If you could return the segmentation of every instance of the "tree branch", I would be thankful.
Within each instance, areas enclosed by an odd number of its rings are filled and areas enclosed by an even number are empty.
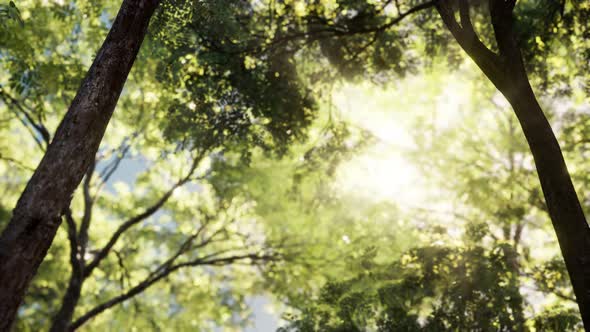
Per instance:
[[[120,146],[115,149],[113,149],[111,153],[117,152],[113,160],[107,165],[103,169],[98,175],[100,182],[97,187],[94,197],[98,196],[101,190],[118,168],[121,162],[125,157],[129,150],[131,146],[127,141],[127,137],[121,144]],[[103,159],[105,155],[97,156],[97,160]],[[136,137],[136,134],[132,134],[132,138]]]
[[[454,12],[448,0],[439,0],[436,4],[437,10],[444,23],[453,36],[464,50],[488,76],[501,72],[502,69],[500,57],[485,46],[478,37],[471,23],[469,15],[469,5],[467,0],[460,0],[460,18],[463,26],[460,26],[456,20]]]
[[[88,265],[85,271],[84,277],[88,277],[92,272],[108,254],[117,242],[120,237],[129,229],[140,222],[151,216],[164,206],[176,189],[190,181],[192,175],[195,171],[200,162],[204,158],[205,152],[209,149],[205,149],[194,158],[191,167],[185,177],[182,178],[177,182],[152,205],[139,214],[129,219],[120,225],[116,231],[112,235],[107,243],[98,253]]]
[[[528,287],[531,289],[544,293],[548,293],[556,295],[558,297],[563,300],[572,301],[573,303],[577,303],[577,301],[575,297],[570,295],[568,295],[560,291],[555,287],[544,287],[534,286],[534,288],[532,287]],[[531,273],[523,272],[521,272],[521,275],[530,278],[535,279]]]
[[[503,0],[489,0],[489,4],[491,20],[499,50],[501,55],[513,61],[522,61],[519,49],[513,35],[512,30],[513,21],[512,14],[515,4],[514,0],[509,1]]]
[[[120,281],[121,288],[124,288],[125,284],[124,282],[125,278],[127,279],[127,283],[129,286],[131,278],[131,277],[129,272],[126,266],[125,266],[123,257],[119,251],[115,250],[113,250],[114,253],[117,259],[117,262],[122,271]]]
[[[224,50],[220,47],[213,47],[223,53],[234,53],[238,54],[247,53],[252,53],[254,54],[267,52],[291,41],[318,36],[317,39],[322,39],[334,37],[351,36],[359,34],[383,32],[399,23],[409,16],[423,10],[436,6],[437,0],[431,0],[415,6],[402,13],[387,23],[377,26],[352,28],[343,26],[331,25],[327,25],[323,27],[312,30],[304,31],[282,36],[275,38],[268,44],[263,46],[247,47],[236,52]]]
[[[22,114],[23,114],[29,125],[19,117],[21,121],[27,128],[32,127],[42,139],[44,143],[44,145],[41,143],[38,136],[33,134],[33,137],[42,150],[44,151],[49,144],[51,139],[49,132],[44,124],[39,120],[39,122],[35,121],[32,116],[30,112],[35,112],[35,111],[24,105],[14,97],[12,96],[1,87],[0,88],[0,96],[6,103],[14,106]]]
[[[78,235],[81,259],[82,262],[85,262],[85,257],[88,241],[88,230],[90,226],[94,201],[90,193],[90,188],[93,174],[95,169],[96,161],[93,161],[90,166],[86,173],[83,183],[84,211],[80,228]]]
[[[141,293],[154,284],[176,271],[182,268],[209,265],[213,265],[217,266],[230,264],[240,260],[265,261],[276,259],[276,256],[272,255],[267,255],[255,253],[248,253],[250,254],[238,255],[208,260],[196,259],[192,261],[176,264],[165,269],[158,274],[149,277],[127,291],[95,307],[84,314],[74,321],[70,326],[70,330],[72,331],[78,328],[92,318],[106,310],[135,296]]]
[[[210,219],[207,218],[207,221],[201,225],[197,231],[183,242],[179,248],[180,249],[151,273],[149,274],[148,278],[152,277],[157,274],[169,267],[175,262],[178,257],[190,250],[197,249],[203,247],[211,242],[214,236],[212,236],[198,244],[197,246],[193,246],[193,241],[198,238],[205,229],[208,224]]]
[[[408,16],[423,10],[435,7],[437,0],[432,0],[415,6],[403,13],[400,13],[396,18],[389,22],[383,25],[375,27],[358,29],[354,30],[350,30],[349,34],[354,34],[372,32],[377,32],[384,31],[390,28],[399,23]]]
[[[463,31],[464,29],[466,33],[473,35],[477,35],[474,28],[473,27],[470,17],[470,7],[468,1],[469,0],[459,0],[459,11],[461,24]]]
[[[71,210],[68,208],[64,214],[66,222],[68,238],[70,246],[70,262],[72,269],[72,275],[78,276],[82,274],[83,265],[81,263],[81,257],[79,257],[79,244],[76,229],[76,224],[73,218]]]
[[[17,160],[13,158],[4,156],[0,153],[0,159],[13,164],[23,169],[34,172],[35,170],[34,168],[26,165],[18,160]]]

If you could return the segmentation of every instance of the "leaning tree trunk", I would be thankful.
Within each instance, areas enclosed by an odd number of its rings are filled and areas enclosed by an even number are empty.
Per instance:
[[[506,97],[513,108],[522,128],[533,156],[550,217],[557,236],[560,248],[571,280],[578,305],[586,328],[590,328],[590,231],[568,171],[558,142],[533,92],[525,75],[518,73],[513,75],[514,87],[500,90]]]
[[[58,128],[52,141],[18,201],[8,225],[0,236],[0,331],[8,331],[14,320],[28,285],[45,256],[52,242],[64,211],[68,207],[74,191],[79,184],[96,153],[127,77],[146,33],[149,21],[160,0],[124,0],[112,27],[79,89],[77,94]]]
[[[553,131],[531,88],[519,48],[513,32],[513,10],[517,0],[489,0],[489,9],[499,53],[493,52],[480,41],[470,21],[470,8],[468,0],[459,0],[459,14],[461,25],[456,21],[455,14],[448,0],[438,0],[437,9],[445,24],[460,45],[510,103],[519,121],[533,156],[549,213],[572,284],[586,330],[590,332],[590,230],[566,166],[561,149]]]

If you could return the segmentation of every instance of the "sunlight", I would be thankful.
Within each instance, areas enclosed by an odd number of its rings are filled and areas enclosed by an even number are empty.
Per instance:
[[[587,216],[590,209],[590,112],[588,19],[590,1],[549,1],[496,1],[492,7],[476,1],[384,0],[228,0],[206,1],[108,0],[5,0],[0,3],[0,233],[0,331],[242,331],[246,332],[365,331],[590,331],[590,283],[588,269],[578,263],[590,262]]]
[[[343,191],[349,192],[370,198],[375,201],[386,200],[394,201],[400,203],[417,203],[423,195],[421,191],[422,185],[418,172],[407,160],[387,146],[382,143],[378,143],[366,152],[341,166],[338,179],[339,185]]]
[[[376,201],[386,200],[398,203],[401,207],[422,206],[431,197],[436,194],[409,159],[407,155],[409,151],[415,148],[412,123],[416,119],[418,114],[430,119],[436,128],[443,129],[451,127],[461,116],[461,107],[466,101],[461,95],[467,87],[461,85],[460,80],[447,80],[455,83],[446,85],[441,89],[436,81],[427,83],[423,76],[421,80],[408,79],[395,87],[387,89],[368,84],[346,85],[333,94],[333,103],[344,119],[363,129],[370,131],[379,141],[364,152],[345,163],[339,168],[338,185],[342,191],[351,193]],[[419,97],[419,91],[434,90],[439,94],[429,102]]]

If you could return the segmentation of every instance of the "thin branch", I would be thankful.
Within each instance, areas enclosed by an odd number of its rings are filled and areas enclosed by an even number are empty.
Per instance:
[[[267,52],[279,47],[288,42],[300,39],[315,37],[318,39],[322,39],[334,37],[351,36],[359,34],[383,32],[398,24],[409,16],[416,13],[436,6],[437,0],[432,0],[415,6],[400,14],[389,22],[382,25],[367,27],[355,27],[353,28],[333,25],[306,31],[294,33],[276,38],[264,48],[262,46],[250,47],[234,52],[223,50],[219,47],[218,50],[225,53],[235,53],[239,54],[246,53],[254,53],[254,54]]]
[[[88,230],[90,226],[92,215],[94,200],[91,195],[90,192],[91,183],[93,174],[95,169],[96,161],[94,160],[87,171],[83,183],[84,211],[80,228],[78,235],[81,257],[81,261],[84,262],[88,241]]]
[[[401,14],[401,10],[400,5],[398,0],[395,0],[395,4],[398,15]],[[385,9],[385,6],[382,8]]]
[[[88,265],[85,271],[85,277],[88,277],[92,272],[108,254],[117,242],[120,237],[129,229],[135,225],[151,216],[164,206],[176,189],[190,181],[192,175],[195,171],[200,162],[205,156],[206,149],[205,149],[195,157],[191,166],[185,177],[184,177],[177,182],[167,191],[152,205],[139,214],[129,219],[119,226],[117,230],[113,234],[107,243],[97,254],[94,258]]]
[[[23,119],[15,112],[16,117],[23,126],[29,133],[33,139],[37,146],[41,151],[45,152],[45,147],[41,141],[37,136],[34,131],[28,123]]]
[[[148,278],[152,277],[157,274],[169,267],[183,254],[190,250],[201,248],[210,243],[213,238],[213,236],[193,247],[193,241],[199,237],[209,223],[209,217],[206,222],[202,223],[198,230],[181,244],[178,251],[165,261],[157,268],[151,273],[149,274]]]
[[[394,19],[388,23],[380,26],[370,28],[366,28],[351,30],[350,33],[354,34],[370,32],[381,32],[386,30],[390,28],[399,23],[408,16],[423,10],[435,7],[437,0],[431,0],[411,8],[405,12],[400,14]]]
[[[477,35],[472,24],[470,17],[470,7],[468,1],[469,0],[459,0],[459,10],[461,25],[464,30],[468,33],[476,36]]]
[[[198,231],[197,234],[192,235],[182,243],[180,247],[175,254],[174,254],[169,258],[157,267],[153,272],[148,275],[148,278],[154,277],[171,266],[180,256],[190,249],[192,242],[198,235]]]
[[[4,156],[0,153],[0,160],[2,160],[13,164],[23,169],[34,172],[35,170],[34,168],[26,165],[18,160],[17,160],[13,158]]]
[[[573,302],[573,303],[577,303],[577,301],[575,297],[571,296],[569,296],[555,289],[550,292],[563,300],[567,300]]]
[[[519,245],[521,240],[523,229],[524,231],[525,224],[524,226],[524,221],[521,220],[517,223],[513,237],[513,245],[515,249],[518,248]]]
[[[113,151],[119,151],[114,158],[109,164],[105,166],[98,176],[100,180],[100,182],[97,186],[94,196],[96,198],[99,194],[105,185],[118,168],[121,162],[125,157],[129,150],[131,145],[129,144],[125,144],[125,140],[118,148]],[[96,159],[102,158],[104,156],[101,156]]]
[[[463,26],[459,25],[455,18],[454,10],[448,0],[440,0],[436,2],[436,7],[442,20],[459,44],[482,69],[488,76],[494,73],[501,72],[500,57],[485,46],[478,37],[473,28],[469,16],[469,5],[467,0],[460,0],[460,16]]]
[[[117,259],[117,262],[122,271],[120,282],[121,288],[124,288],[124,283],[125,277],[127,280],[127,284],[130,284],[131,277],[129,272],[126,266],[125,266],[123,257],[119,251],[117,250],[113,250],[114,253]]]
[[[64,214],[66,222],[68,238],[70,246],[70,262],[72,269],[72,274],[77,276],[82,274],[83,265],[81,263],[81,257],[79,257],[79,246],[76,229],[76,224],[73,218],[71,210],[68,208]]]
[[[240,260],[265,261],[276,259],[276,256],[268,255],[254,253],[239,255],[209,260],[196,259],[192,261],[178,264],[167,268],[157,275],[149,277],[127,291],[95,307],[84,314],[74,321],[69,327],[71,331],[75,330],[92,318],[106,310],[135,296],[141,293],[154,284],[176,271],[182,268],[209,265],[213,265],[217,266],[230,264]]]
[[[49,145],[51,138],[49,132],[44,124],[43,124],[39,118],[38,122],[34,120],[31,114],[36,112],[29,107],[24,105],[14,97],[7,93],[4,89],[0,87],[0,95],[4,101],[14,106],[20,113],[24,115],[29,124],[39,135],[42,139],[45,144],[44,146],[41,146],[43,150]],[[38,144],[40,144],[38,137],[35,135],[33,135]],[[21,122],[25,123],[21,118]]]
[[[363,54],[370,46],[374,45],[377,41],[379,36],[379,32],[374,32],[372,38],[355,52],[350,59],[346,60],[341,66],[345,66],[357,59],[359,58],[359,56]]]
[[[194,260],[182,263],[175,265],[170,268],[171,272],[185,267],[206,266],[220,266],[229,264],[233,263],[237,261],[245,260],[249,260],[253,262],[258,261],[264,261],[264,262],[278,259],[281,257],[277,254],[266,254],[250,253],[248,254],[236,255],[219,258],[207,259],[203,259],[199,258]]]
[[[85,272],[85,277],[89,276],[98,265],[109,253],[123,233],[135,225],[151,216],[161,208],[165,204],[175,191],[181,184],[181,181],[172,186],[158,201],[146,209],[141,213],[129,219],[119,226],[119,227],[113,234],[105,246],[100,250],[89,264]]]
[[[111,154],[115,154],[115,158],[105,166],[99,174],[99,177],[106,183],[108,179],[117,168],[119,163],[123,159],[130,148],[131,145],[124,141],[121,144],[121,145],[109,152],[101,154],[100,156],[97,156],[97,160],[102,159]]]
[[[564,300],[571,301],[575,303],[577,303],[577,302],[574,296],[568,295],[560,291],[556,288],[544,288],[536,286],[532,287],[527,287],[528,289],[535,290],[544,293],[550,293],[555,295],[561,299]],[[527,277],[534,279],[534,278],[530,273],[522,272],[521,271],[521,275]],[[526,287],[526,286],[523,285],[523,287]]]

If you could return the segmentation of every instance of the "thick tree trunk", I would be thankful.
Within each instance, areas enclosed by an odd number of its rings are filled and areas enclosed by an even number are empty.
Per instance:
[[[538,103],[526,77],[520,77],[514,77],[516,83],[514,87],[501,90],[512,106],[519,120],[534,158],[538,174],[548,209],[570,277],[585,327],[590,327],[590,231],[580,203],[570,177],[558,142],[547,119]]]
[[[29,181],[16,206],[9,224],[0,236],[0,331],[8,331],[14,320],[28,285],[45,256],[52,242],[64,211],[69,205],[73,193],[93,160],[124,84],[144,38],[150,18],[158,4],[159,0],[124,0],[112,27],[69,109],[58,128],[54,137],[38,167]]]
[[[436,7],[445,24],[460,45],[496,87],[507,99],[513,108],[525,135],[533,156],[549,213],[573,287],[586,331],[590,331],[590,230],[565,163],[561,149],[553,131],[538,102],[531,87],[513,29],[513,11],[517,0],[488,0],[490,16],[499,52],[494,52],[487,48],[479,39],[470,20],[470,5],[468,0],[459,0],[459,15],[461,26],[457,22],[453,7],[449,0],[438,0]]]

